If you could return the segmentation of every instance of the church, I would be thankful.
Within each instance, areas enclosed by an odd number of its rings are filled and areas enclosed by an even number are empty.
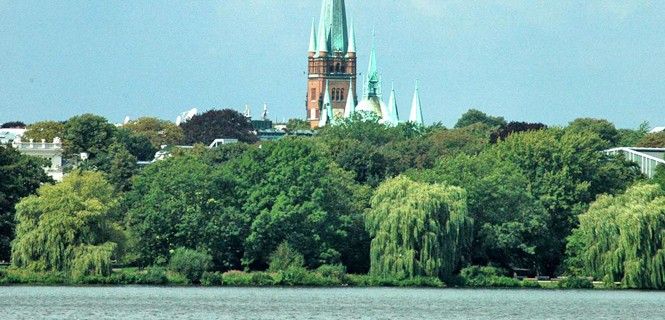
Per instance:
[[[367,72],[361,80],[363,88],[360,102],[356,94],[357,74],[357,55],[356,36],[353,23],[347,23],[345,0],[323,0],[318,26],[312,20],[309,43],[308,56],[308,78],[306,102],[307,119],[312,128],[335,124],[338,119],[347,118],[356,112],[372,113],[378,117],[382,123],[390,125],[397,125],[400,121],[395,92],[394,88],[391,89],[387,105],[383,100],[382,81],[377,64],[377,55],[373,37]],[[417,82],[408,121],[418,124],[424,124]]]

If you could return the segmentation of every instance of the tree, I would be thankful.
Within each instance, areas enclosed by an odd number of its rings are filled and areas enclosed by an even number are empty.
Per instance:
[[[654,133],[645,135],[637,144],[638,147],[659,148],[665,148],[665,130],[664,132]]]
[[[161,146],[166,145],[176,145],[182,143],[184,136],[182,128],[169,121],[159,119],[150,117],[144,117],[131,121],[122,127],[131,130],[133,133],[147,137],[154,149],[161,149]]]
[[[619,132],[612,123],[608,121],[603,119],[583,118],[578,118],[571,122],[566,129],[567,130],[573,132],[582,132],[587,131],[592,132],[596,134],[602,139],[608,143],[605,147],[613,147],[618,145],[620,138]]]
[[[118,225],[112,218],[112,212],[118,202],[112,186],[106,181],[100,173],[88,172],[72,172],[61,183],[54,185],[45,185],[39,188],[37,194],[23,199],[17,206],[16,221],[17,219],[16,238],[12,243],[12,262],[14,266],[40,272],[49,271],[67,272],[75,277],[85,275],[109,275],[111,270],[111,260],[117,253],[123,242],[123,235]]]
[[[618,146],[627,147],[637,146],[638,142],[646,135],[648,134],[650,126],[648,122],[644,122],[636,129],[618,129],[619,139]]]
[[[88,152],[91,160],[106,151],[109,146],[114,142],[114,135],[116,131],[116,127],[108,122],[105,118],[90,114],[83,114],[83,115],[72,117],[66,122],[64,135],[65,151],[69,154],[76,154],[84,152]]]
[[[286,128],[288,131],[309,130],[311,129],[310,123],[306,120],[294,118],[295,119],[289,119],[287,123],[286,124]]]
[[[658,165],[656,169],[656,173],[653,179],[654,182],[658,184],[665,190],[665,165]]]
[[[41,121],[28,125],[26,129],[27,129],[24,135],[24,139],[32,139],[35,141],[40,141],[43,139],[49,142],[53,141],[55,137],[64,138],[65,129],[65,125],[63,122],[51,121]]]
[[[397,177],[383,183],[376,191],[371,201],[371,209],[367,212],[366,225],[371,238],[371,274],[409,278],[420,276],[430,276],[446,278],[458,269],[462,253],[471,240],[470,234],[473,223],[472,219],[468,216],[465,191],[460,188],[441,185],[415,182],[405,177]]]
[[[619,194],[640,177],[639,171],[634,164],[618,157],[607,156],[600,151],[606,143],[594,133],[589,131],[578,132],[558,129],[549,129],[512,135],[504,141],[487,150],[483,156],[503,160],[514,164],[527,179],[531,192],[548,211],[548,229],[552,232],[556,254],[551,255],[552,260],[544,263],[545,267],[544,272],[552,275],[561,262],[565,247],[564,239],[568,236],[577,223],[576,215],[582,212],[600,193]]]
[[[472,125],[478,123],[482,123],[487,125],[491,127],[500,127],[506,125],[506,120],[502,117],[498,117],[490,116],[481,111],[475,109],[471,109],[464,113],[461,117],[456,124],[454,128],[461,128]]]
[[[2,123],[4,124],[0,125],[0,128],[21,128],[21,129],[26,127],[25,123],[24,123],[20,121],[9,121],[11,122]]]
[[[110,160],[109,167],[107,171],[107,176],[108,180],[115,188],[118,192],[125,192],[130,190],[132,184],[131,179],[138,172],[137,159],[121,144],[115,143],[110,146],[109,150]]]
[[[504,140],[509,136],[514,133],[533,131],[541,130],[547,128],[547,126],[541,123],[512,122],[511,122],[503,126],[496,131],[491,134],[490,139],[490,143],[495,143],[499,141]]]
[[[521,173],[519,168],[511,163],[486,155],[474,156],[462,154],[453,157],[443,158],[433,170],[414,172],[409,173],[414,179],[431,183],[444,183],[464,188],[467,192],[469,214],[474,221],[473,244],[469,256],[473,265],[496,265],[506,268],[523,268],[541,270],[546,268],[542,265],[550,259],[552,254],[552,243],[556,242],[548,227],[548,213],[531,191],[529,180]]]
[[[608,282],[621,281],[625,287],[647,289],[665,289],[665,255],[663,251],[665,240],[665,191],[657,185],[638,184],[627,190],[625,194],[615,196],[603,195],[594,202],[586,213],[579,216],[580,224],[571,237],[568,251],[578,262],[583,273]]]
[[[122,144],[135,158],[141,161],[149,161],[154,159],[156,152],[160,149],[152,145],[149,137],[143,134],[134,132],[125,128],[120,128],[115,131],[113,139],[114,143]]]
[[[243,264],[253,269],[266,269],[270,255],[280,243],[286,241],[304,255],[306,266],[316,267],[322,264],[342,262],[355,272],[366,271],[368,266],[368,239],[364,229],[363,211],[367,206],[369,189],[354,183],[352,174],[338,167],[314,140],[298,138],[287,138],[274,143],[264,143],[262,147],[247,152],[241,157],[230,161],[222,167],[222,173],[229,180],[233,181],[233,199],[238,199],[237,207],[244,211],[244,216],[251,217],[251,230],[245,241]]]
[[[10,243],[14,236],[15,216],[15,206],[21,198],[33,194],[42,183],[46,183],[51,181],[42,168],[43,162],[36,158],[22,155],[13,148],[0,146],[0,261],[8,261],[10,257]]]
[[[216,139],[224,138],[231,139],[237,139],[242,142],[251,143],[258,141],[257,137],[253,132],[253,127],[249,119],[237,111],[228,109],[222,110],[212,110],[199,115],[195,115],[192,119],[180,125],[184,134],[185,143],[189,144],[202,143],[207,145]]]
[[[147,167],[135,178],[132,190],[125,195],[123,207],[126,211],[126,222],[129,231],[131,244],[129,260],[141,266],[164,265],[169,261],[170,251],[182,247],[206,251],[212,254],[215,268],[221,270],[238,269],[243,252],[243,242],[247,235],[251,219],[234,207],[234,200],[230,191],[233,186],[216,174],[213,167],[200,159],[198,155],[189,153],[157,162]]]

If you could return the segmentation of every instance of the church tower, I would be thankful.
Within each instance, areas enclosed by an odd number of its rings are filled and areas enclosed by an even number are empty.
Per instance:
[[[347,100],[352,99],[351,104],[355,104],[357,100],[356,91],[356,53],[355,32],[352,23],[347,25],[346,11],[344,0],[323,0],[320,19],[317,30],[313,20],[311,28],[308,55],[308,80],[306,104],[307,118],[312,128],[318,127],[323,113],[328,108],[332,109],[333,117],[343,117]],[[327,89],[329,97],[329,106],[324,106],[324,98]],[[334,119],[324,119],[330,122]]]

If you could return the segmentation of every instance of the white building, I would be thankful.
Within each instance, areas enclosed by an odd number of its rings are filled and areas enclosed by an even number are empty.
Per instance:
[[[20,152],[21,154],[38,157],[46,159],[50,161],[50,165],[44,168],[45,172],[55,181],[62,181],[64,176],[63,169],[63,162],[62,158],[63,152],[63,148],[61,140],[56,137],[50,144],[43,140],[39,142],[34,142],[32,139],[27,142],[23,142],[21,138],[19,137],[12,141],[12,146]]]

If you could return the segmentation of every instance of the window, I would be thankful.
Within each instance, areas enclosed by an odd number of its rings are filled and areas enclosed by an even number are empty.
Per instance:
[[[344,93],[344,89],[340,89],[340,100],[343,100],[345,96]]]
[[[338,72],[342,72],[342,68],[340,63],[337,63],[336,66],[336,71]]]
[[[311,95],[310,100],[316,100],[316,88],[312,88],[311,91]]]
[[[312,109],[310,109],[310,119],[314,119],[318,118],[316,116],[316,109],[314,108]]]

